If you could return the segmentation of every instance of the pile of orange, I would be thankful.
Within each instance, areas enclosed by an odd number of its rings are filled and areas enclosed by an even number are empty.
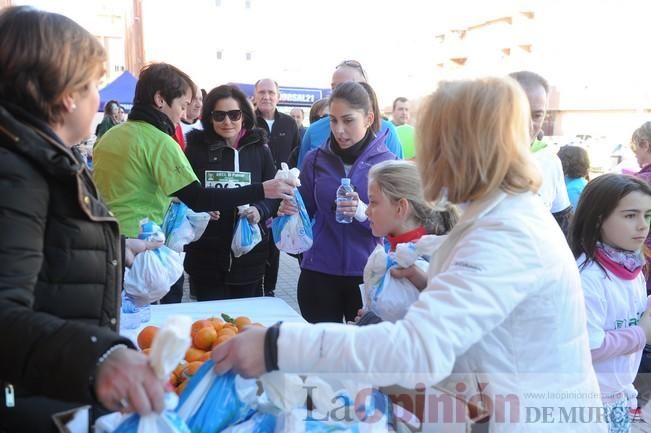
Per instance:
[[[253,323],[247,316],[241,316],[234,319],[224,313],[220,317],[213,317],[195,321],[192,325],[191,330],[192,346],[186,351],[185,359],[172,373],[169,380],[179,395],[188,383],[188,379],[194,375],[204,362],[210,359],[212,349],[223,343],[236,335],[247,326],[263,326],[258,323]],[[139,334],[137,339],[138,345],[144,353],[148,354],[154,337],[159,329],[154,326],[146,326]]]

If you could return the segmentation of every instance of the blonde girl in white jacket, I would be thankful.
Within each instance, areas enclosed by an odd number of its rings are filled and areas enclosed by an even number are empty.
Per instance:
[[[530,120],[527,99],[520,87],[509,78],[487,78],[474,80],[440,83],[439,88],[423,103],[417,129],[418,163],[426,198],[433,201],[446,194],[450,202],[464,204],[462,217],[433,257],[426,278],[414,271],[411,282],[427,285],[402,321],[359,327],[337,324],[310,325],[287,323],[267,329],[250,329],[212,351],[217,373],[233,369],[245,376],[259,376],[270,370],[323,375],[329,374],[382,386],[397,385],[417,390],[416,406],[424,401],[422,415],[425,431],[468,431],[467,406],[485,410],[490,432],[606,432],[599,389],[590,358],[584,301],[578,268],[558,226],[536,193],[541,179],[528,152]]]
[[[600,386],[601,396],[609,423],[609,433],[631,432],[629,409],[637,409],[637,392],[633,384],[639,367],[643,349],[647,342],[651,343],[651,324],[647,315],[641,320],[647,307],[646,280],[643,270],[645,264],[644,243],[648,235],[651,218],[651,188],[646,181],[625,175],[607,174],[598,177],[588,183],[582,194],[567,237],[580,270],[587,311],[587,324],[592,361]]]

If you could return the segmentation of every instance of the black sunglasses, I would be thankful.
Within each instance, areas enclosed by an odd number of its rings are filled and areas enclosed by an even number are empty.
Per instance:
[[[336,69],[337,69],[344,66],[354,68],[358,70],[366,80],[367,78],[365,72],[360,62],[359,62],[355,60],[346,60],[337,65]]]
[[[242,116],[242,110],[236,110],[224,111],[216,110],[211,112],[212,121],[221,122],[225,120],[226,116],[233,122],[240,120]]]

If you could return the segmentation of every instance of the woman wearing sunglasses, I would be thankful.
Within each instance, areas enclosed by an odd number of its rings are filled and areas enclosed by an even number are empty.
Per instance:
[[[196,175],[204,187],[227,188],[241,188],[250,183],[260,183],[273,179],[276,170],[264,130],[256,128],[254,112],[246,96],[236,86],[222,85],[210,91],[206,97],[202,111],[202,130],[191,131],[187,136],[186,155]],[[265,239],[269,235],[263,223],[274,214],[278,207],[278,200],[260,199],[248,202],[251,206],[241,211],[235,206],[222,210],[219,219],[211,221],[202,237],[186,247],[185,270],[189,274],[191,289],[199,300],[225,299],[260,296],[268,245],[264,239],[253,250],[236,259],[230,250],[235,226],[240,216],[245,216],[251,224],[258,224]]]
[[[140,220],[146,217],[160,225],[172,197],[176,197],[195,211],[224,211],[240,205],[268,198],[283,198],[292,194],[292,185],[279,180],[270,180],[262,184],[257,183],[235,190],[203,188],[187,159],[174,139],[175,128],[193,97],[193,91],[196,87],[188,75],[171,65],[163,63],[154,63],[144,67],[140,74],[134,98],[134,105],[127,122],[110,129],[97,143],[94,152],[94,177],[101,195],[119,221],[121,234],[131,237],[137,236]]]

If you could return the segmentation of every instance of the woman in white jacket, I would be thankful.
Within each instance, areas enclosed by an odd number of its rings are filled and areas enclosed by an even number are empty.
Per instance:
[[[536,193],[541,181],[528,150],[530,122],[526,97],[516,83],[507,78],[489,78],[476,80],[441,83],[424,105],[417,132],[418,160],[426,198],[433,201],[444,195],[453,203],[465,204],[463,216],[433,257],[427,278],[414,271],[407,272],[413,283],[427,286],[401,321],[361,327],[332,324],[308,325],[289,323],[265,329],[251,329],[215,349],[213,355],[218,373],[232,369],[245,376],[258,376],[270,370],[310,374],[331,374],[380,386],[396,385],[420,389],[426,431],[467,431],[467,407],[484,410],[491,432],[607,432],[588,344],[585,307],[578,270],[562,233]]]

